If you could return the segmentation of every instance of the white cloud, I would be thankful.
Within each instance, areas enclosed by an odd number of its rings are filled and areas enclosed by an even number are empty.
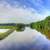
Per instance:
[[[18,23],[28,23],[33,22],[39,20],[41,20],[42,15],[41,17],[40,13],[39,15],[36,10],[31,8],[27,8],[25,9],[21,7],[13,7],[11,6],[7,3],[5,2],[5,3],[4,3],[0,4],[0,21],[3,21],[1,22],[0,23],[5,23],[3,22],[8,23],[6,22],[11,23],[11,22]],[[6,6],[5,5],[5,4],[6,3]]]

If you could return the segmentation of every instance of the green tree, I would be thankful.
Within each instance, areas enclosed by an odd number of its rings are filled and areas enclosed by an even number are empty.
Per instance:
[[[45,34],[47,38],[50,39],[50,16],[47,17],[43,20],[42,21],[32,22],[30,25],[31,28],[34,29],[35,29],[40,32],[44,34],[44,36]]]

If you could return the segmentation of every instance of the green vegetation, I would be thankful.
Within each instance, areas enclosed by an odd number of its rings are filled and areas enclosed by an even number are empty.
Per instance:
[[[0,40],[2,40],[12,33],[15,29],[11,29],[7,31],[8,32],[0,33]]]
[[[12,29],[16,27],[17,26],[0,26],[0,29]]]
[[[30,27],[33,29],[35,29],[40,32],[44,34],[44,36],[45,34],[47,38],[50,39],[50,16],[47,17],[47,18],[41,21],[35,22],[30,24]]]
[[[0,24],[0,29],[10,29],[8,31],[4,33],[0,33],[0,40],[4,39],[5,38],[9,35],[15,30],[19,32],[20,31],[24,31],[25,27],[25,25],[21,23],[17,23],[19,24],[12,26],[14,25],[9,24],[11,25],[7,24],[6,25],[4,24]],[[8,27],[8,25],[9,25],[9,26]]]

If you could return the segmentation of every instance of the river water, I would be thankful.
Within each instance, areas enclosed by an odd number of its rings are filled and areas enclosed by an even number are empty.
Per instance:
[[[26,28],[23,32],[17,32],[15,31],[10,35],[6,38],[4,40],[0,41],[0,50],[18,50],[16,49],[21,50],[29,50],[33,49],[36,50],[34,49],[38,50],[36,49],[41,50],[45,50],[43,49],[48,50],[50,50],[50,41],[47,39],[46,39],[45,35],[43,35],[39,32],[34,29],[34,30],[31,29],[27,27]]]

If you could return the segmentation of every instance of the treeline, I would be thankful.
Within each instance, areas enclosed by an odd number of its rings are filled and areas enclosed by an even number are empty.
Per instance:
[[[32,29],[36,29],[36,30],[41,32],[41,33],[45,34],[48,39],[50,39],[50,16],[47,16],[49,17],[45,17],[47,18],[41,21],[31,23],[30,26]]]
[[[3,24],[0,24],[0,29],[15,29],[17,31],[24,31],[25,29],[25,27],[30,27],[31,29],[35,29],[40,32],[46,35],[47,38],[50,39],[50,16],[46,17],[45,19],[41,21],[33,22],[29,24],[19,23],[9,23],[5,24],[7,23]]]

